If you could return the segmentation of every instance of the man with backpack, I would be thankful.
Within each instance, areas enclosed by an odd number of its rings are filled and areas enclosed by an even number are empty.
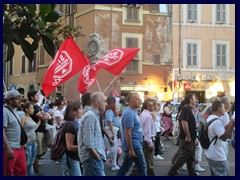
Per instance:
[[[221,122],[220,117],[224,115],[225,110],[224,108],[224,104],[220,101],[214,101],[212,105],[213,115],[210,115],[207,120],[207,123],[211,121],[212,119],[217,118],[219,118],[218,119],[211,123],[208,128],[208,135],[210,142],[214,137],[218,136],[217,137],[216,143],[211,143],[205,153],[208,163],[210,168],[211,176],[228,176],[229,174],[228,160],[227,157],[225,150],[224,143],[231,135],[234,127],[235,127],[235,117],[234,119],[232,118],[228,124],[224,127],[223,123]]]

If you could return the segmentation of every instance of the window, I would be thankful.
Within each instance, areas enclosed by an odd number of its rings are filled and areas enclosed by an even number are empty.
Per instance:
[[[45,63],[45,50],[43,46],[44,45],[40,45],[40,54],[39,52],[40,56],[39,57],[40,61],[40,65],[44,65]]]
[[[8,63],[8,75],[13,75],[13,59],[12,59],[6,63]]]
[[[131,73],[138,73],[139,67],[140,64],[138,63],[140,63],[138,59],[138,53],[128,65],[126,68],[126,72]],[[138,39],[136,38],[126,38],[126,47],[129,48],[138,48]]]
[[[169,5],[167,4],[151,4],[150,7],[151,12],[155,12],[168,13],[169,11]]]
[[[34,53],[34,57],[32,61],[29,61],[29,72],[35,72],[36,70],[36,53]]]
[[[224,4],[217,4],[216,7],[216,23],[225,23],[226,21],[226,5]]]
[[[26,59],[25,55],[22,55],[22,68],[21,73],[25,73],[25,59]]]
[[[197,22],[197,4],[188,4],[187,7],[187,21],[190,22]]]
[[[76,12],[77,4],[66,4],[65,7],[65,15],[66,15],[70,16],[68,18],[68,24],[73,27],[74,25],[74,13]]]
[[[154,54],[153,59],[153,63],[156,65],[160,65],[160,54]]]
[[[219,68],[224,68],[222,67],[226,68],[226,45],[224,44],[217,44],[216,47],[216,67]]]
[[[59,7],[59,11],[63,13],[63,4],[58,4]]]
[[[127,6],[127,15],[126,20],[129,21],[139,21],[139,7],[133,6]]]
[[[197,67],[197,44],[192,43],[188,43],[187,46],[187,67]]]

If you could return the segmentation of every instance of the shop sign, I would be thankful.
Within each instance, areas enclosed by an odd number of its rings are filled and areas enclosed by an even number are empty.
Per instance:
[[[203,81],[212,81],[217,79],[217,77],[212,75],[201,74],[193,75],[187,75],[179,74],[177,78],[178,80],[187,81],[200,81],[198,80]]]
[[[191,90],[191,84],[189,83],[185,83],[184,86],[184,90]]]
[[[148,91],[148,87],[146,86],[122,86],[121,89],[121,91]]]

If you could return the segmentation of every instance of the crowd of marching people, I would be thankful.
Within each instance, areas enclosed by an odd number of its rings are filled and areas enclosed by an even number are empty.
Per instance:
[[[107,97],[102,93],[98,92],[91,93],[87,92],[78,101],[69,101],[64,97],[59,97],[53,102],[45,98],[36,91],[29,92],[27,99],[23,100],[23,96],[16,90],[9,90],[5,97],[3,109],[3,161],[4,176],[41,176],[45,175],[39,170],[39,161],[51,148],[56,141],[57,134],[60,134],[60,140],[65,149],[55,163],[61,166],[63,176],[105,176],[104,166],[106,162],[111,171],[115,171],[117,176],[125,176],[131,169],[130,176],[155,176],[154,167],[154,160],[160,161],[164,159],[164,152],[169,147],[164,145],[164,141],[170,140],[169,136],[173,133],[174,125],[171,116],[175,109],[171,108],[171,102],[167,101],[162,109],[160,100],[156,97],[147,98],[143,102],[138,93],[130,93],[127,98],[123,96],[116,98],[111,96]],[[206,171],[199,164],[202,158],[202,153],[203,149],[199,140],[199,129],[201,122],[199,115],[199,105],[194,94],[189,93],[179,106],[177,118],[179,125],[178,148],[173,156],[168,174],[170,176],[178,176],[180,168],[187,170],[190,176],[196,176],[201,172]],[[228,176],[228,142],[235,130],[235,103],[231,108],[231,103],[228,97],[220,97],[212,98],[212,103],[211,112],[205,122],[215,121],[210,124],[208,132],[209,139],[217,139],[205,150],[205,154],[209,167],[212,176]],[[25,132],[27,137],[23,143],[23,134]],[[123,159],[123,163],[119,162],[120,155]],[[235,148],[235,139],[232,138],[233,142]]]

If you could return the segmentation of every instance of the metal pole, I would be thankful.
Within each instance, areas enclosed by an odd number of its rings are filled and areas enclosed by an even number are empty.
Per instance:
[[[179,74],[181,74],[181,4],[179,4]],[[179,79],[179,89],[181,85],[181,82]],[[179,99],[179,90],[178,92],[178,101]]]
[[[102,91],[99,84],[98,80],[96,78],[96,82],[99,90],[102,94]]]
[[[116,76],[111,82],[110,84],[109,82],[109,84],[105,89],[103,92],[104,94],[105,92],[112,84],[116,79],[118,76]]]

